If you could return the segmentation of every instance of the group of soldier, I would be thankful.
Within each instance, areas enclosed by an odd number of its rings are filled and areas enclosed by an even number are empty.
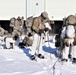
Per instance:
[[[36,58],[36,56],[42,59],[46,58],[44,56],[43,48],[42,50],[43,42],[45,42],[49,40],[50,33],[51,35],[52,33],[52,29],[51,27],[54,23],[54,21],[50,20],[47,12],[42,12],[39,16],[35,17],[32,17],[34,16],[28,17],[24,22],[24,17],[17,17],[19,18],[12,17],[10,20],[10,25],[9,23],[10,29],[9,33],[6,29],[5,31],[1,26],[0,29],[0,36],[3,37],[3,35],[6,35],[4,40],[5,40],[6,47],[7,49],[14,48],[14,45],[18,45],[19,47],[24,48],[24,46],[31,46],[31,50],[30,54],[31,52],[30,58],[31,60],[35,60]],[[71,62],[76,63],[76,17],[73,15],[69,15],[68,17],[63,19],[63,23],[62,28],[59,33],[60,34],[57,34],[55,38],[56,38],[56,40],[55,45],[58,50],[58,52],[61,56],[61,60],[64,61],[68,61],[68,59],[69,57],[73,59],[73,61]],[[19,43],[17,43],[17,40],[20,39],[20,43],[18,40]]]
[[[31,60],[35,60],[36,55],[37,56],[42,59],[44,59],[44,56],[42,47],[43,43],[43,39],[47,40],[47,35],[48,37],[49,32],[51,32],[51,26],[49,25],[54,24],[54,21],[51,21],[48,16],[48,13],[46,12],[42,12],[39,16],[35,17],[31,16],[33,17],[28,17],[24,22],[24,17],[17,17],[19,18],[12,17],[10,20],[10,25],[9,23],[10,28],[9,32],[5,30],[2,31],[1,29],[1,32],[5,31],[3,32],[5,33],[1,34],[0,35],[1,36],[7,35],[5,36],[5,40],[6,48],[9,49],[14,48],[15,45],[17,45],[22,48],[24,48],[24,46],[28,47],[26,46],[31,46],[31,53],[30,58]],[[16,40],[20,39],[20,41],[21,42],[17,43],[18,41]],[[37,53],[36,51],[37,48]],[[46,35],[46,39],[45,37]]]
[[[4,41],[6,45],[6,48],[9,49],[14,47],[15,42],[17,39],[18,38],[23,34],[23,28],[22,27],[24,23],[24,17],[18,17],[17,19],[14,17],[10,19],[10,23],[9,24],[10,28],[9,31],[4,29],[1,27],[0,28],[0,37],[4,37],[5,35]]]

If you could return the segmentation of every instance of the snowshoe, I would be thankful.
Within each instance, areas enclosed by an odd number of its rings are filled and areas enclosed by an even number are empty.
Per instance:
[[[33,55],[31,55],[30,59],[33,60],[35,60],[35,56]]]
[[[44,56],[42,54],[38,54],[38,57],[42,59],[44,59]]]

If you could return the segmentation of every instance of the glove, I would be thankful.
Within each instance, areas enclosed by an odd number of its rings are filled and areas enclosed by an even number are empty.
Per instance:
[[[61,44],[57,41],[56,43],[55,41],[55,47],[59,47],[60,45]]]
[[[45,28],[44,30],[45,32],[49,31],[49,28]]]
[[[44,34],[44,30],[40,29],[39,32],[40,36],[43,32]]]

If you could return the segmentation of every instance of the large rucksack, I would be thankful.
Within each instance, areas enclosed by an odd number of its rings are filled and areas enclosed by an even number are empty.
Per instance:
[[[23,44],[25,44],[25,46],[31,46],[33,42],[33,40],[28,37],[25,37],[23,41]]]
[[[41,21],[41,19],[40,21],[38,17],[35,17],[33,20],[32,27],[31,27],[33,31],[38,32],[39,32],[40,29],[44,30],[45,26],[44,25]]]
[[[25,22],[26,27],[31,27],[32,25],[33,20],[33,16],[29,17],[28,17]]]

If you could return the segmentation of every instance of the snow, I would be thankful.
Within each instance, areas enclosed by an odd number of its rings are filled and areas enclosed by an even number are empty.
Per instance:
[[[72,64],[72,59],[69,59],[68,62],[61,62],[56,55],[56,51],[55,44],[54,45],[55,40],[53,38],[55,37],[51,37],[50,40],[53,40],[48,43],[47,41],[44,45],[43,48],[43,50],[45,54],[45,59],[41,59],[37,58],[37,61],[34,61],[30,60],[29,55],[30,57],[30,47],[26,47],[22,49],[17,46],[14,47],[14,49],[0,49],[0,75],[76,75],[76,64]],[[4,42],[3,44],[2,42],[3,47],[5,46]]]

